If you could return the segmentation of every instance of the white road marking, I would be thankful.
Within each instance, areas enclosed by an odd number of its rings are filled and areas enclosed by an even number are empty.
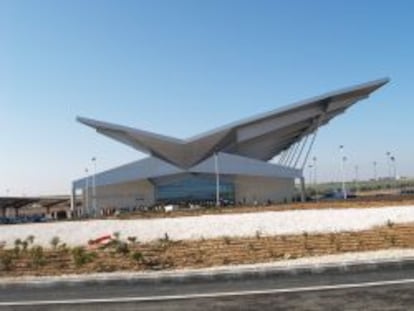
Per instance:
[[[55,305],[55,304],[62,305],[84,304],[107,303],[145,302],[156,301],[181,300],[185,300],[201,298],[215,298],[237,296],[257,295],[266,294],[289,293],[301,292],[322,291],[357,288],[374,287],[407,284],[414,283],[414,279],[402,279],[398,280],[380,281],[374,282],[352,283],[333,285],[327,285],[303,287],[299,287],[276,289],[259,290],[226,292],[208,293],[200,293],[184,295],[146,296],[148,297],[124,297],[102,298],[83,299],[61,300],[42,300],[20,301],[0,302],[0,307],[5,306],[22,306]]]

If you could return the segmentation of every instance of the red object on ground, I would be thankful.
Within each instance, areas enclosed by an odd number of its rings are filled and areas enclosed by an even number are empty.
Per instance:
[[[111,235],[106,235],[101,237],[100,237],[94,240],[90,240],[88,243],[89,245],[102,244],[103,242],[107,242],[111,239]]]

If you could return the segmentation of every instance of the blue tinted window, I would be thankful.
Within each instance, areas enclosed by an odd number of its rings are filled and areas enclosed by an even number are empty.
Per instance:
[[[210,178],[194,176],[186,176],[181,179],[172,181],[171,183],[156,186],[156,193],[157,201],[200,201],[209,200],[214,201],[216,197],[216,185],[214,177]],[[220,199],[234,201],[234,184],[228,181],[222,180],[220,182]]]

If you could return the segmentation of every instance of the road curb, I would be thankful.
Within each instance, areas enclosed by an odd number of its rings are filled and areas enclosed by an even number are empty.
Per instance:
[[[81,285],[105,285],[128,284],[134,285],[157,284],[168,284],[175,283],[179,284],[190,283],[223,281],[277,278],[288,278],[309,275],[334,275],[390,269],[399,270],[410,267],[414,268],[414,258],[405,258],[403,259],[373,260],[359,261],[350,261],[339,263],[332,263],[305,265],[298,265],[291,267],[273,267],[268,265],[251,267],[226,267],[214,269],[202,269],[186,271],[170,271],[141,273],[127,272],[111,274],[77,275],[54,277],[34,277],[14,279],[0,279],[0,288],[39,287],[68,287]]]

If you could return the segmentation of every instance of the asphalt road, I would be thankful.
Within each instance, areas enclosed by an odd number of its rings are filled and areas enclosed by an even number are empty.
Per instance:
[[[414,262],[406,262],[346,267],[334,267],[319,269],[297,269],[286,271],[275,270],[214,275],[197,275],[174,277],[167,277],[159,279],[140,279],[74,282],[35,283],[0,285],[0,310],[98,310],[102,311],[111,310],[414,310]]]

